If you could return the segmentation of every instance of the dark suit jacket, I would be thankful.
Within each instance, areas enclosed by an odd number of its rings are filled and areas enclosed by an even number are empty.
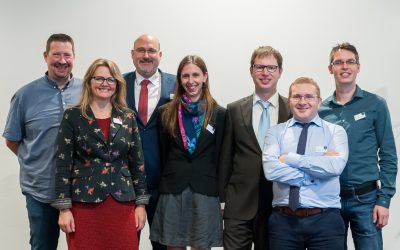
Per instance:
[[[225,202],[224,218],[229,218],[243,220],[249,220],[254,218],[257,212],[266,213],[272,209],[272,183],[266,180],[263,172],[262,161],[262,152],[253,129],[252,120],[253,94],[228,105],[227,108],[224,137],[221,151],[219,177],[219,191],[221,202]],[[279,123],[287,121],[290,115],[287,99],[279,95],[279,112],[278,121]]]
[[[202,128],[195,150],[192,155],[185,149],[179,129],[176,130],[176,137],[173,137],[163,131],[162,125],[160,126],[161,150],[163,171],[160,186],[160,193],[171,193],[175,194],[180,193],[189,186],[196,192],[206,195],[213,196],[218,196],[218,191],[217,180],[218,162],[223,134],[225,115],[225,108],[216,105],[212,117],[210,120],[208,129]],[[160,110],[160,117],[166,107],[164,105]]]
[[[135,82],[136,76],[135,72],[131,72],[124,75],[127,86],[127,94],[126,98],[128,106],[131,109],[135,112],[140,134],[145,161],[148,189],[150,190],[154,190],[158,189],[161,176],[159,145],[159,140],[157,127],[158,107],[170,101],[170,94],[174,94],[174,89],[176,77],[177,76],[166,73],[164,73],[159,70],[161,77],[161,92],[160,99],[156,107],[147,124],[145,126],[137,114],[137,108],[135,105]]]
[[[58,198],[53,205],[58,208],[67,208],[71,206],[71,201],[97,203],[103,201],[111,194],[118,201],[132,201],[136,199],[136,204],[147,204],[149,198],[146,189],[146,179],[144,171],[144,163],[140,139],[133,111],[129,109],[119,110],[113,108],[110,126],[109,142],[106,141],[102,131],[95,119],[90,107],[87,112],[90,119],[84,118],[78,108],[70,108],[65,111],[57,139],[56,168],[56,194]]]

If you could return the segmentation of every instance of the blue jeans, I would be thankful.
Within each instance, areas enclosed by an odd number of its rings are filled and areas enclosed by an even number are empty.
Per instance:
[[[27,208],[30,227],[30,244],[32,250],[55,250],[57,249],[59,234],[60,229],[58,223],[59,211],[48,204],[40,202],[35,199],[29,194],[25,194],[26,200],[26,206]]]
[[[345,232],[344,224],[339,209],[332,208],[319,214],[303,217],[299,217],[285,214],[275,209],[273,211],[269,219],[268,224],[270,247],[271,250],[343,250],[344,246]]]
[[[382,250],[383,248],[382,231],[376,227],[376,226],[373,222],[373,211],[377,197],[377,189],[368,193],[361,195],[356,195],[349,197],[342,198],[342,209],[341,211],[343,219],[345,223],[346,233],[346,239],[349,226],[350,226],[355,247],[356,250],[363,250],[367,249],[376,250]],[[347,249],[347,239],[345,242],[345,249]]]

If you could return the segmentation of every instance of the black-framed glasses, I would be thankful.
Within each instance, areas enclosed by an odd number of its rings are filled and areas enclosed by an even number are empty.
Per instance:
[[[310,102],[314,100],[318,97],[317,95],[307,94],[303,96],[301,95],[294,95],[290,97],[290,99],[296,102],[298,102],[302,100],[303,98],[306,102]]]
[[[257,72],[263,72],[266,68],[268,73],[274,73],[278,68],[278,66],[276,65],[267,65],[253,64],[253,69]]]
[[[138,53],[143,55],[146,54],[146,51],[148,55],[152,55],[153,56],[157,54],[158,52],[158,50],[152,48],[145,50],[147,49],[140,47],[142,48],[137,48],[133,50]]]
[[[334,66],[341,66],[345,64],[352,66],[353,65],[359,64],[359,62],[355,59],[349,59],[344,61],[342,60],[336,60],[331,63]]]
[[[117,81],[114,77],[107,77],[107,78],[100,76],[93,76],[92,79],[98,84],[103,84],[105,80],[109,85],[115,85]]]

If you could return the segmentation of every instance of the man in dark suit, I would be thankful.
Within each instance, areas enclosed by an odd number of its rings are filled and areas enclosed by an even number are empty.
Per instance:
[[[220,160],[219,181],[219,190],[221,202],[225,202],[224,213],[224,248],[229,250],[236,249],[251,249],[253,242],[255,250],[269,249],[267,229],[267,220],[272,208],[272,184],[265,179],[262,166],[262,151],[266,130],[271,126],[288,120],[290,113],[287,103],[287,99],[277,93],[277,84],[282,72],[282,57],[280,53],[270,46],[261,46],[253,52],[251,60],[250,71],[255,87],[255,92],[251,95],[227,105],[225,131]]]
[[[145,169],[147,177],[148,188],[148,192],[151,196],[149,203],[146,207],[149,225],[151,226],[158,199],[158,190],[161,174],[159,144],[157,128],[157,112],[158,107],[168,102],[173,96],[176,76],[171,74],[165,73],[158,69],[162,54],[159,41],[156,37],[146,34],[139,36],[135,41],[133,49],[131,51],[132,58],[136,71],[126,73],[124,76],[127,86],[127,105],[137,114],[137,122],[140,133],[145,161]],[[166,249],[166,247],[152,241],[153,249]]]

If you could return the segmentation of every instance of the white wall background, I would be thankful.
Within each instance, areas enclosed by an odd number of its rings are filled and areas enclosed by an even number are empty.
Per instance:
[[[266,0],[200,0],[149,0],[145,1],[123,0],[71,0],[67,1],[51,0],[32,1],[28,0],[0,0],[0,70],[1,74],[0,109],[0,128],[2,133],[9,107],[9,102],[14,92],[25,84],[43,75],[46,65],[42,56],[48,36],[53,33],[67,33],[74,38],[76,45],[76,63],[73,71],[76,76],[83,76],[90,63],[96,58],[103,57],[115,60],[123,72],[133,70],[130,54],[134,39],[142,33],[150,33],[160,38],[163,55],[161,70],[174,73],[181,58],[188,54],[199,54],[208,65],[212,93],[222,106],[253,92],[253,84],[249,74],[249,62],[252,51],[260,45],[271,45],[282,52],[284,71],[278,86],[280,93],[287,95],[289,84],[298,76],[311,76],[320,84],[324,98],[331,94],[334,88],[333,78],[327,71],[329,51],[338,42],[348,41],[355,44],[360,54],[361,67],[358,82],[362,88],[380,94],[387,99],[391,113],[397,144],[400,136],[400,117],[395,107],[400,107],[398,80],[400,49],[400,2],[396,0],[341,0],[331,1],[309,0],[282,0],[278,1]],[[18,181],[19,167],[16,157],[6,148],[4,143],[0,143],[0,232],[2,249],[29,249],[28,241],[29,233],[24,198],[20,193]],[[396,196],[392,201],[390,223],[384,230],[385,249],[399,249],[395,246],[400,244],[400,229],[399,222],[400,197]],[[63,239],[59,249],[66,249]],[[151,249],[147,244],[141,249]]]

